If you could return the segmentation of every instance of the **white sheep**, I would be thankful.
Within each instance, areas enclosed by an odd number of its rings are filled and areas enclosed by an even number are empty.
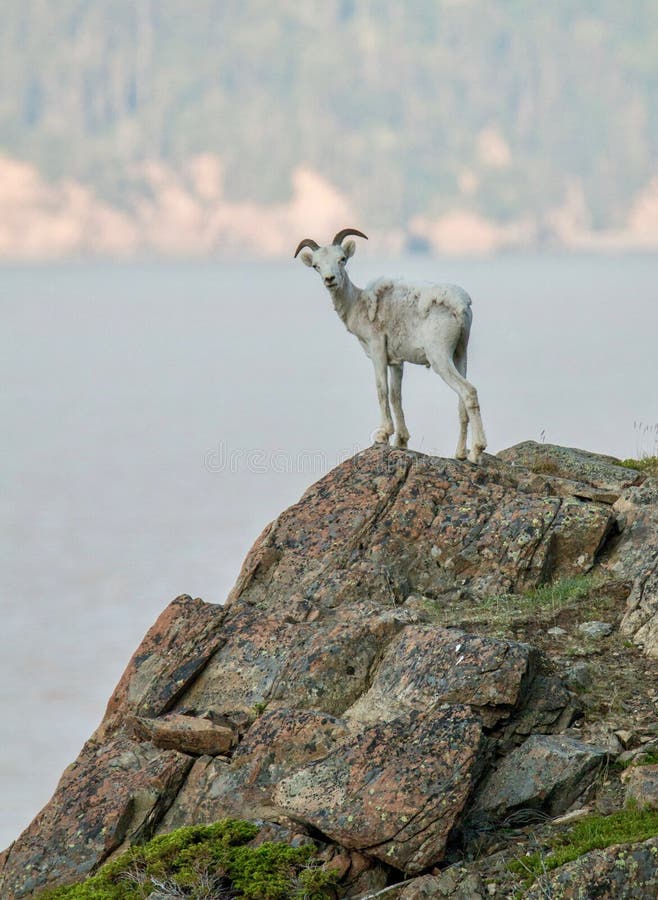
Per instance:
[[[346,271],[346,262],[355,252],[355,241],[342,242],[348,235],[367,236],[355,229],[343,229],[337,233],[330,245],[322,246],[308,238],[301,241],[295,252],[295,258],[303,248],[310,248],[300,256],[304,264],[318,271],[332,298],[334,308],[349,331],[356,336],[373,363],[382,420],[373,437],[376,442],[388,443],[389,437],[394,434],[393,445],[405,448],[409,439],[401,402],[401,388],[404,362],[432,367],[459,396],[460,434],[455,456],[477,464],[486,445],[476,388],[466,379],[468,343],[472,317],[470,296],[456,285],[418,284],[384,278],[376,279],[361,290],[352,283]],[[473,445],[469,454],[466,446],[468,422],[471,426]],[[389,394],[395,420],[394,427],[389,404]]]

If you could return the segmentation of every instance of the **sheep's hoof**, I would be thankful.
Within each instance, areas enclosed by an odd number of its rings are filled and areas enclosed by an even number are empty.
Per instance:
[[[388,444],[389,442],[390,433],[384,428],[379,428],[374,432],[373,437],[373,443],[379,443]]]
[[[475,464],[479,464],[481,462],[481,458],[484,448],[475,446],[468,454],[468,459],[471,463]]]
[[[392,446],[396,448],[403,449],[407,449],[408,444],[409,436],[404,437],[397,433],[393,436]]]
[[[467,448],[458,448],[455,454],[455,459],[459,461],[463,461],[467,459],[468,453]]]

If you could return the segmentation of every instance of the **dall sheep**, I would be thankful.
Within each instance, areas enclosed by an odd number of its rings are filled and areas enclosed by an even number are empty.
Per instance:
[[[461,287],[449,284],[427,284],[380,278],[361,289],[352,284],[346,270],[346,263],[356,250],[354,241],[342,242],[350,234],[368,239],[364,233],[354,229],[343,229],[336,234],[331,244],[323,247],[309,237],[300,242],[293,256],[308,247],[301,255],[302,262],[318,272],[331,296],[335,310],[349,331],[356,336],[373,364],[381,415],[381,424],[374,434],[375,442],[387,443],[392,434],[394,446],[405,448],[409,439],[401,402],[401,387],[404,362],[432,367],[458,395],[460,431],[455,457],[478,463],[486,445],[476,388],[466,379],[468,342],[472,320],[471,299]],[[469,422],[471,427],[473,445],[469,453],[466,445]],[[389,404],[389,396],[395,421],[394,425]]]

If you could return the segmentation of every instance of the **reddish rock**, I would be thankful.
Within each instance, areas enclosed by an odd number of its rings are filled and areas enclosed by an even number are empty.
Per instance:
[[[165,712],[199,674],[221,641],[221,630],[224,608],[182,595],[174,600],[163,612],[148,632],[130,661],[108,703],[104,719],[97,734],[98,739],[107,739],[129,714],[151,717],[158,716]]]
[[[126,841],[148,838],[153,832],[167,805],[178,791],[192,762],[190,758],[174,751],[164,751],[120,737],[102,746],[89,742],[76,762],[65,771],[52,799],[11,848],[4,871],[0,876],[0,896],[5,900],[26,896],[44,885],[63,884],[82,878],[94,870],[114,851]]]
[[[166,749],[173,749],[196,755],[210,755],[227,754],[237,744],[237,734],[234,729],[216,724],[207,719],[190,716],[172,714],[157,718],[131,717],[126,722],[127,728],[135,738],[141,741],[150,741],[157,746]]]
[[[458,821],[468,799],[478,767],[482,733],[478,718],[466,707],[455,707],[422,715],[414,713],[391,722],[372,726],[323,759],[303,768],[278,783],[273,798],[288,815],[314,827],[343,846],[361,851],[407,872],[416,873],[441,860],[449,833]]]

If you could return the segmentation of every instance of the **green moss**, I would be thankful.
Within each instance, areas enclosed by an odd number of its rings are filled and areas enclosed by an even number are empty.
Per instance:
[[[626,809],[607,816],[596,815],[589,816],[576,824],[567,832],[554,838],[547,851],[534,853],[511,861],[508,865],[511,871],[523,876],[525,886],[529,885],[540,875],[553,870],[595,849],[603,849],[616,844],[626,844],[640,842],[658,835],[658,811],[630,806]]]
[[[97,874],[78,884],[45,890],[38,895],[38,900],[141,900],[163,886],[175,895],[192,900],[204,900],[211,897],[238,897],[247,900],[291,900],[297,898],[308,900],[320,900],[333,896],[332,887],[337,882],[334,874],[313,864],[316,851],[313,846],[293,847],[284,843],[266,842],[254,848],[249,842],[259,833],[257,825],[239,820],[226,819],[209,826],[190,826],[155,838],[145,845],[133,847],[101,868]]]

